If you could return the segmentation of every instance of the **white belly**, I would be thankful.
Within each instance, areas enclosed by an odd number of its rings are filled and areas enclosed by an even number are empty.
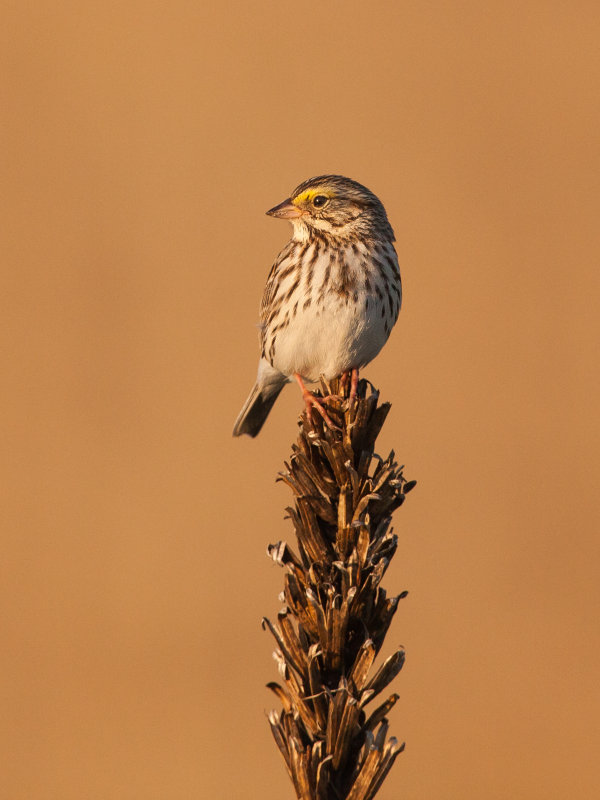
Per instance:
[[[300,311],[285,329],[278,331],[273,362],[273,366],[287,376],[298,372],[304,380],[316,382],[322,374],[327,378],[333,378],[350,369],[363,366],[372,360],[378,353],[387,339],[384,323],[378,308],[373,308],[372,313],[365,313],[364,300],[357,305],[351,302],[346,304],[343,298],[334,298],[326,309],[312,305],[308,309]]]
[[[274,282],[275,292],[270,295],[266,312],[264,354],[273,367],[288,377],[297,372],[305,380],[316,382],[322,374],[328,379],[339,376],[343,372],[366,365],[377,355],[385,343],[399,311],[401,296],[398,271],[382,262],[382,258],[397,264],[394,247],[390,242],[376,267],[371,261],[371,254],[362,242],[353,250],[349,245],[343,252],[343,256],[333,260],[329,250],[323,248],[311,267],[305,267],[300,282],[295,272],[288,271],[289,261],[283,259],[278,270],[286,276]],[[396,282],[394,298],[389,297],[389,287]],[[305,256],[305,264],[309,263],[310,255],[318,251],[310,249]],[[276,310],[270,317],[269,306]]]

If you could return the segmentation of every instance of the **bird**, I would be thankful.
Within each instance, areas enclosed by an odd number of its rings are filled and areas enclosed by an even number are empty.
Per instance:
[[[401,308],[402,290],[394,233],[383,205],[376,195],[355,180],[339,175],[321,175],[307,180],[297,186],[288,198],[266,212],[269,216],[290,221],[293,227],[292,237],[277,256],[268,276],[260,308],[260,357],[256,382],[234,425],[233,436],[258,434],[285,384],[294,378],[299,384],[309,415],[314,408],[331,428],[335,428],[322,401],[307,389],[305,384],[342,376],[343,384],[351,379],[350,404],[356,398],[359,370],[375,358],[387,340]]]

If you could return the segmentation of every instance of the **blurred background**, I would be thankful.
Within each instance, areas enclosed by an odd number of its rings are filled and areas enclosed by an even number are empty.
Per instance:
[[[379,797],[411,800],[596,798],[598,794],[600,610],[598,340],[600,169],[600,12],[596,2],[310,2],[75,2],[5,3],[1,31],[2,434],[4,459],[1,576],[2,799],[10,800],[153,800],[293,798],[293,792],[264,715],[276,702],[263,685],[278,675],[260,618],[277,614],[284,573],[265,557],[267,543],[294,536],[283,516],[290,493],[274,479],[289,453],[302,403],[296,386],[287,387],[258,439],[232,440],[232,424],[255,379],[258,306],[269,266],[291,233],[289,225],[263,215],[301,181],[321,173],[345,173],[380,195],[395,229],[405,291],[404,310],[385,350],[364,373],[394,405],[379,443],[382,454],[393,448],[418,486],[394,519],[401,546],[384,585],[390,593],[410,590],[393,623],[384,655],[401,643],[408,651],[390,731],[407,743]]]

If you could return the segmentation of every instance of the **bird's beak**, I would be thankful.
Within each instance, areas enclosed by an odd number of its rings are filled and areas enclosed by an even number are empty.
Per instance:
[[[303,215],[303,211],[293,204],[291,198],[287,198],[283,202],[267,211],[266,214],[273,217],[285,219],[290,219],[297,218]]]

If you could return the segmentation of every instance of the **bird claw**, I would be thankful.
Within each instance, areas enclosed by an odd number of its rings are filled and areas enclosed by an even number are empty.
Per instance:
[[[302,378],[297,372],[293,374],[300,387],[306,407],[306,412],[309,419],[312,419],[312,408],[316,408],[318,412],[331,430],[342,432],[342,429],[334,424],[323,405],[323,402],[336,396],[330,395],[322,398],[318,398],[305,387]]]
[[[349,399],[349,407],[351,408],[357,398],[357,393],[359,377],[359,370],[356,368],[352,370],[351,389]]]
[[[321,416],[329,428],[338,432],[342,432],[341,428],[333,423],[322,403],[326,400],[333,396],[326,397],[317,399],[312,393],[307,391],[304,395],[304,399],[306,406],[307,416],[312,419],[312,409],[315,408]]]

